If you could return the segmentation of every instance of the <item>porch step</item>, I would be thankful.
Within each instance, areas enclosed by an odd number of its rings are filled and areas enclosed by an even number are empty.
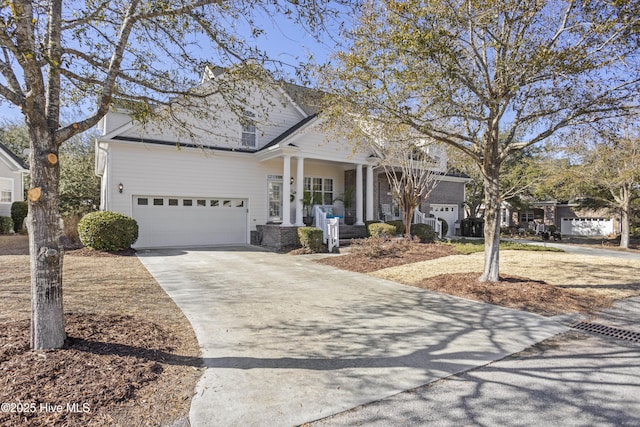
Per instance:
[[[339,237],[341,241],[366,237],[367,235],[366,229],[364,225],[359,226],[353,225],[348,225],[340,224],[339,229]]]

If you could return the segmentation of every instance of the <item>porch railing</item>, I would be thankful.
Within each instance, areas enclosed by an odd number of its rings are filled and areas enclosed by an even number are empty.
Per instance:
[[[438,218],[434,217],[430,217],[416,209],[414,212],[414,223],[419,224],[426,224],[430,226],[437,234],[439,238],[442,238],[442,226]]]
[[[315,226],[323,231],[323,243],[327,244],[329,252],[332,252],[334,247],[339,247],[339,218],[329,217],[323,205],[318,205],[314,207],[315,215]]]

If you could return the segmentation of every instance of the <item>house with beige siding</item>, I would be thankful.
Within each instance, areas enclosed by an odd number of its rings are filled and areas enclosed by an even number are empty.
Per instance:
[[[10,150],[0,142],[0,216],[11,217],[11,206],[13,202],[24,200],[24,178],[28,171],[27,166]]]
[[[323,128],[323,118],[307,89],[298,86],[276,84],[256,87],[247,84],[245,95],[240,97],[242,104],[229,107],[228,100],[209,99],[206,103],[212,114],[193,116],[188,111],[175,113],[187,125],[187,133],[164,121],[153,121],[143,124],[134,122],[126,109],[113,109],[99,124],[101,135],[96,142],[96,173],[101,179],[101,209],[120,212],[137,220],[140,231],[136,247],[199,246],[247,243],[279,246],[303,224],[307,211],[303,194],[313,194],[317,204],[321,204],[343,223],[349,211],[353,211],[355,226],[363,226],[365,221],[385,218],[394,199],[383,171],[377,168],[375,155],[365,149],[354,149],[347,139],[330,134]],[[455,228],[453,223],[462,217],[465,177],[443,174],[436,189],[422,207],[423,213],[437,212],[449,222],[451,234]],[[344,195],[349,188],[354,189],[350,209],[345,209]],[[210,74],[205,84],[224,78],[224,74]],[[275,228],[280,237],[278,242],[268,241]]]

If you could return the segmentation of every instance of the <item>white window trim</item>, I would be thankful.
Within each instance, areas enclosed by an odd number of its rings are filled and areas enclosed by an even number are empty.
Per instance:
[[[15,183],[13,178],[0,178],[0,182],[8,182],[9,184],[9,190],[11,195],[10,200],[9,202],[5,202],[0,199],[0,203],[5,204],[11,204],[14,202],[15,198],[15,194],[14,187]],[[2,191],[2,187],[0,185],[0,191]]]
[[[245,148],[257,148],[258,144],[257,131],[255,118],[255,114],[247,110],[244,114],[244,123],[241,123],[241,146]],[[253,144],[248,144],[245,140],[245,135],[253,138]]]
[[[306,185],[306,181],[303,181],[303,187],[304,191],[313,191],[313,179],[320,179],[321,181],[322,188],[320,192],[322,196],[323,201],[323,205],[327,204],[332,205],[334,200],[336,196],[335,191],[335,186],[336,178],[327,176],[326,177],[316,176],[305,176],[303,180],[310,179],[310,185],[311,189],[309,190]],[[331,180],[332,187],[331,191],[327,191],[325,187],[325,180]],[[329,203],[325,203],[325,194],[332,194],[332,199]]]

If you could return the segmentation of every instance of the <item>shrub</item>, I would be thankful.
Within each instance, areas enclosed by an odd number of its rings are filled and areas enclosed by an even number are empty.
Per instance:
[[[297,234],[301,245],[306,249],[314,253],[318,252],[322,252],[324,248],[323,243],[323,233],[321,229],[314,227],[299,227],[297,230]]]
[[[403,221],[399,220],[393,220],[391,221],[387,221],[386,224],[393,225],[396,229],[396,234],[404,235],[405,233],[405,227]]]
[[[415,236],[419,239],[421,243],[430,243],[435,242],[436,234],[432,227],[427,224],[412,224],[411,229],[411,234]],[[444,234],[444,228],[443,230],[443,236]]]
[[[117,251],[127,249],[138,239],[138,226],[135,220],[120,213],[107,211],[91,212],[86,215],[79,221],[78,228],[79,238],[83,245],[90,248],[101,251]]]
[[[511,227],[506,226],[502,226],[500,229],[500,235],[505,236],[509,236],[513,234],[512,231]]]
[[[381,221],[377,220],[367,220],[369,221],[364,221],[367,234],[367,237],[369,237],[371,236],[369,232],[369,227],[372,223],[373,224],[381,223]]]
[[[372,258],[375,258],[383,256],[387,254],[387,248],[385,247],[386,239],[382,237],[369,237],[364,239],[357,239],[352,241],[351,249],[351,253],[358,255],[361,255]]]
[[[8,217],[0,216],[0,234],[10,234],[14,233],[14,223],[11,217]]]
[[[390,224],[382,223],[376,223],[369,225],[368,230],[371,237],[384,237],[389,238],[395,236],[396,232],[396,227]]]
[[[28,202],[24,201],[15,201],[11,206],[11,217],[13,221],[14,232],[20,232],[23,228],[24,219],[27,217],[28,211]]]

